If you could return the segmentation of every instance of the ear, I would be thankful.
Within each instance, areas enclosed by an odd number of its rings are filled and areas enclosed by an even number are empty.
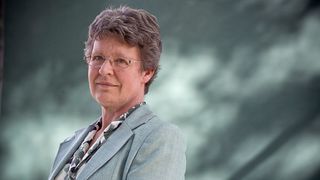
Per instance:
[[[143,73],[143,79],[142,80],[145,85],[153,76],[155,71],[152,69],[147,69],[149,70],[144,70]]]

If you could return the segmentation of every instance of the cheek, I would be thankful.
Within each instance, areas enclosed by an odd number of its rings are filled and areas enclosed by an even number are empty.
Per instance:
[[[133,93],[140,89],[141,83],[140,85],[140,80],[138,76],[126,76],[124,80],[122,81],[123,83],[122,85],[125,87],[126,91],[129,91],[129,94],[130,92]]]
[[[97,75],[97,73],[95,71],[88,69],[88,77],[89,87],[92,92],[94,89],[94,82]]]

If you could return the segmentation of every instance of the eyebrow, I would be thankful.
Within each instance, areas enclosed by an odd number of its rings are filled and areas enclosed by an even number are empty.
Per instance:
[[[105,54],[103,51],[98,50],[99,51],[92,51],[91,54],[94,55],[111,56],[113,55],[106,55]],[[128,57],[123,54],[125,53],[118,52],[113,52],[114,57],[115,56],[120,57]]]

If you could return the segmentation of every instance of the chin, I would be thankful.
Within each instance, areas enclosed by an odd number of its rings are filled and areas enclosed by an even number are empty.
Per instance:
[[[113,100],[111,97],[105,96],[96,95],[95,97],[95,101],[96,99],[97,103],[102,104],[112,104]]]

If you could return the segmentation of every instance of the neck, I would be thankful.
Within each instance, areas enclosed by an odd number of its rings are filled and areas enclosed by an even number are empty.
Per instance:
[[[142,99],[137,100],[122,106],[122,107],[117,108],[113,107],[105,107],[101,106],[102,110],[102,128],[100,129],[105,129],[112,121],[116,120],[120,116],[126,112],[132,107],[139,103],[143,102],[144,101],[143,97]]]

